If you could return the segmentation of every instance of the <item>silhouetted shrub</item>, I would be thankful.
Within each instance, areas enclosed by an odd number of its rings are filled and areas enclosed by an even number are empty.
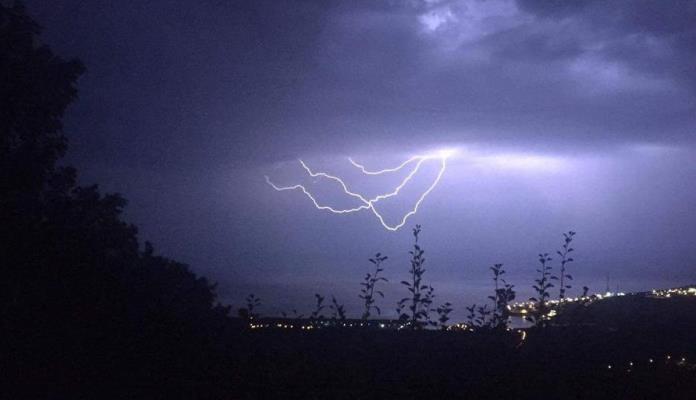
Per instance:
[[[575,250],[570,246],[576,232],[570,231],[566,233],[563,233],[564,239],[564,243],[561,249],[556,252],[561,258],[560,272],[559,281],[559,299],[562,300],[565,298],[566,290],[571,288],[571,285],[567,284],[565,280],[573,280],[572,276],[566,272],[567,264],[574,261],[573,257],[569,257],[569,253],[573,252]]]
[[[322,312],[325,307],[323,303],[325,298],[319,294],[315,294],[315,307],[313,311],[311,312],[310,316],[310,320],[315,322],[324,319]]]
[[[331,317],[334,322],[342,321],[346,321],[346,317],[344,305],[338,303],[335,297],[332,294],[332,304],[328,307],[331,309],[332,313],[332,317]]]
[[[492,311],[488,309],[488,305],[486,303],[485,305],[477,307],[476,311],[477,315],[474,321],[475,321],[476,326],[483,327],[490,327],[490,321],[488,318]]]
[[[488,297],[493,301],[494,307],[491,318],[490,325],[493,328],[507,328],[509,315],[508,305],[515,297],[514,285],[507,283],[503,277],[505,271],[502,264],[496,264],[490,268],[494,275],[494,295]]]
[[[468,311],[466,319],[468,327],[472,328],[476,326],[476,314],[477,304],[473,304],[470,306],[464,308]]]
[[[447,323],[450,319],[449,315],[451,311],[453,311],[451,303],[447,302],[436,308],[436,312],[438,313],[438,320],[439,326],[442,330],[446,330],[448,327]]]
[[[369,260],[375,267],[374,273],[367,273],[364,280],[361,284],[362,288],[359,297],[364,300],[364,311],[361,318],[367,320],[370,316],[373,309],[377,312],[378,315],[381,315],[381,310],[375,303],[375,293],[384,298],[383,292],[375,289],[377,282],[382,281],[389,281],[385,278],[379,276],[379,273],[383,271],[381,264],[389,257],[383,256],[378,252],[374,257],[369,259]]]
[[[536,298],[531,296],[530,301],[535,302],[535,309],[525,317],[527,320],[535,324],[535,326],[544,326],[547,319],[547,301],[551,295],[548,290],[554,286],[550,281],[558,278],[551,274],[551,268],[547,263],[552,260],[547,253],[544,253],[539,255],[539,259],[538,260],[541,266],[536,270],[540,275],[539,278],[535,279],[535,284],[533,287],[537,294]]]
[[[434,296],[434,289],[429,285],[423,284],[423,276],[425,272],[424,265],[425,261],[424,252],[418,244],[418,240],[421,229],[421,225],[416,225],[413,230],[414,242],[413,250],[410,251],[411,256],[411,267],[409,271],[411,277],[411,281],[402,281],[401,284],[404,285],[411,294],[410,297],[402,298],[397,304],[397,310],[400,320],[404,321],[412,329],[419,329],[434,324],[430,319],[430,308],[432,304]],[[404,309],[408,303],[408,312],[404,312]]]

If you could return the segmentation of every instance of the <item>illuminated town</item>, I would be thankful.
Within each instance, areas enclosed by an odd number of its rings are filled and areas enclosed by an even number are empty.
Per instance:
[[[319,319],[303,318],[283,318],[263,317],[249,323],[250,329],[288,329],[311,330],[326,328],[350,328],[399,330],[408,328],[408,324],[398,320],[386,319],[344,319],[340,320],[323,317]],[[554,299],[544,302],[547,312],[543,317],[548,320],[557,316],[562,312],[563,306],[575,304],[587,305],[600,301],[618,297],[628,296],[661,299],[667,299],[675,297],[696,297],[696,285],[678,288],[660,289],[654,289],[644,292],[605,292],[582,297],[569,297],[562,300]],[[514,303],[508,306],[509,316],[523,318],[535,313],[538,303],[529,301]],[[476,327],[469,324],[460,322],[449,325],[445,328],[450,331],[474,331]],[[514,329],[521,332],[524,329]],[[508,331],[514,330],[507,327]]]

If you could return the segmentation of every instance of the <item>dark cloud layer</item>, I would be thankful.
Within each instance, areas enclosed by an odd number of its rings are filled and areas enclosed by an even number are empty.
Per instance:
[[[46,29],[42,39],[64,55],[82,58],[89,70],[80,83],[80,101],[71,109],[66,126],[71,143],[69,160],[81,169],[85,183],[95,181],[130,198],[129,217],[166,253],[189,262],[221,284],[222,296],[235,302],[252,289],[280,304],[304,302],[299,290],[330,290],[347,297],[352,296],[367,256],[381,250],[394,256],[394,281],[405,268],[409,232],[386,233],[369,214],[340,217],[316,211],[300,193],[275,193],[263,182],[264,173],[290,182],[304,174],[293,161],[300,156],[318,167],[346,174],[344,155],[353,155],[380,167],[400,163],[406,155],[448,146],[463,150],[413,221],[425,224],[433,282],[458,301],[483,299],[487,263],[506,262],[520,281],[528,279],[537,251],[554,247],[561,230],[575,228],[585,255],[578,264],[580,278],[601,286],[607,273],[635,289],[695,278],[696,253],[689,238],[696,235],[696,218],[689,211],[696,198],[692,182],[696,177],[696,1],[534,1],[430,0],[335,2],[265,1],[138,2],[126,5],[104,0],[27,1],[29,10]],[[384,208],[395,215],[414,200],[409,198]],[[326,201],[340,201],[329,191]]]
[[[696,2],[687,0],[663,3],[646,0],[638,1],[620,1],[550,2],[531,0],[523,0],[519,2],[521,9],[532,13],[544,19],[555,20],[572,19],[580,21],[594,31],[607,45],[600,53],[608,59],[624,62],[639,71],[656,76],[660,76],[688,85],[693,95],[696,79],[692,71],[696,65],[696,29],[693,24],[696,19]]]

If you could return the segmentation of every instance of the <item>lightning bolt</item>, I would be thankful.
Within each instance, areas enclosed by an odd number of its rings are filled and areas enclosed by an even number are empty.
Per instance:
[[[409,159],[405,161],[397,167],[375,171],[369,171],[362,165],[356,162],[350,157],[348,159],[351,164],[361,170],[361,172],[367,175],[380,175],[386,173],[399,171],[407,165],[417,160],[421,160],[425,158],[424,156],[417,156]]]
[[[384,228],[390,231],[396,231],[405,225],[409,217],[416,214],[421,204],[428,195],[437,185],[445,172],[448,158],[454,153],[450,150],[444,150],[436,154],[411,157],[396,167],[373,171],[349,158],[350,163],[365,175],[371,176],[397,172],[412,164],[416,164],[401,182],[390,192],[381,194],[371,198],[366,197],[349,189],[348,185],[340,177],[323,172],[314,172],[303,160],[299,160],[300,164],[310,177],[317,178],[322,178],[337,182],[342,188],[345,194],[360,201],[361,205],[353,208],[339,209],[326,205],[320,204],[307,188],[300,184],[289,186],[279,186],[273,183],[267,175],[265,178],[267,183],[276,191],[300,190],[309,198],[317,209],[324,210],[337,214],[344,214],[367,210],[372,212]],[[420,196],[412,209],[404,215],[396,225],[389,225],[374,205],[380,201],[397,195],[417,173],[424,162],[437,158],[440,162],[440,168],[436,177],[433,182]]]

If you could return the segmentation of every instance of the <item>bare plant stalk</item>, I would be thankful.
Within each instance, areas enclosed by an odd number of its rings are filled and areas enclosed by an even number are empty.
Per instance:
[[[571,243],[576,232],[570,231],[566,233],[563,233],[564,239],[564,243],[561,250],[557,251],[557,253],[561,258],[560,278],[559,285],[560,285],[559,292],[559,299],[562,300],[566,297],[566,290],[571,288],[571,285],[565,283],[565,280],[571,280],[573,279],[571,275],[566,273],[567,264],[574,261],[573,257],[569,257],[569,253],[573,252],[575,250],[571,247]]]

